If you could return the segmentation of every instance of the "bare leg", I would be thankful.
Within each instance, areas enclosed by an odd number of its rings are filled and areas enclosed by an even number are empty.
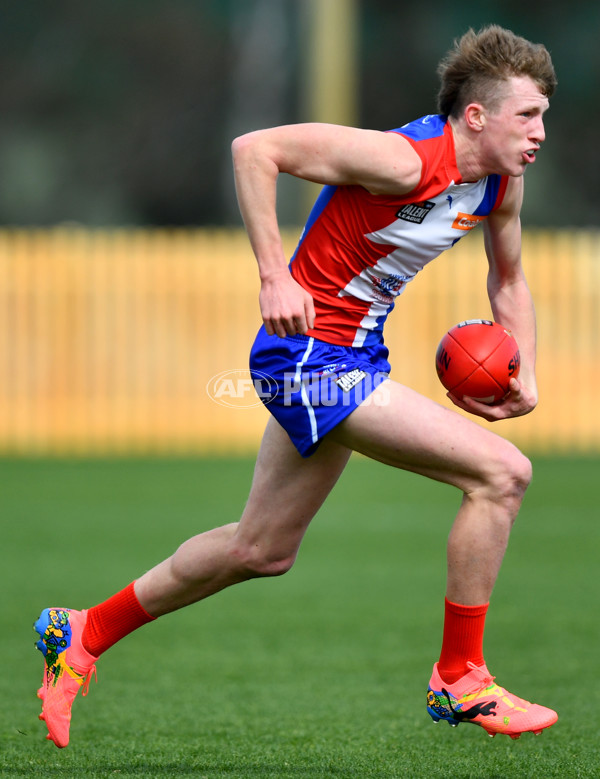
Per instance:
[[[292,566],[307,527],[340,476],[350,456],[350,450],[332,441],[324,441],[311,458],[302,458],[291,443],[288,436],[274,419],[269,419],[258,457],[249,498],[239,522],[205,532],[188,540],[169,558],[142,576],[135,584],[136,597],[150,615],[159,616],[200,600],[233,584],[255,577],[282,574]]]
[[[202,599],[226,587],[256,576],[278,575],[291,568],[306,529],[341,474],[352,449],[393,466],[418,473],[455,486],[463,491],[463,500],[449,537],[447,597],[454,602],[471,605],[488,602],[507,546],[509,533],[530,478],[530,463],[513,445],[460,415],[390,380],[374,392],[387,403],[367,403],[358,408],[328,436],[314,456],[301,459],[283,430],[272,418],[269,422],[257,461],[251,492],[240,522],[209,531],[186,541],[173,555],[136,581],[136,594],[143,607],[155,617]]]
[[[374,391],[381,404],[363,404],[330,434],[331,438],[346,446],[387,464],[418,473],[455,486],[464,491],[463,499],[449,537],[447,596],[453,602],[468,605],[488,603],[507,546],[510,530],[531,477],[530,462],[513,445],[457,413],[441,406],[402,385],[388,381]]]

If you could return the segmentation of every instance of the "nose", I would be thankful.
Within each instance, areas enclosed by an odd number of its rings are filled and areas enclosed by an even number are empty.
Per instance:
[[[540,145],[545,139],[545,130],[543,118],[539,116],[536,121],[531,133],[531,139]]]

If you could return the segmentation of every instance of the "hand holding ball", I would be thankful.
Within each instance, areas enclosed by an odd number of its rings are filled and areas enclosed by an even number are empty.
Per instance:
[[[509,391],[509,380],[518,376],[520,367],[520,356],[518,346],[512,334],[501,325],[488,320],[477,319],[464,321],[451,328],[441,340],[436,353],[436,367],[439,379],[445,388],[457,397],[469,396],[483,403],[494,404],[502,401]]]

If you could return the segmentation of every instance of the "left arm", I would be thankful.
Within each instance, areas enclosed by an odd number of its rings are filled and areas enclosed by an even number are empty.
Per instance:
[[[535,374],[536,344],[536,323],[534,306],[521,263],[521,235],[520,212],[523,195],[523,178],[510,178],[504,199],[500,207],[490,215],[484,224],[484,242],[489,265],[487,288],[494,319],[511,331],[519,347],[521,362],[519,378],[510,380],[510,393],[503,402],[495,406],[486,406],[470,399],[462,407],[491,421],[528,414],[536,407],[538,396]]]

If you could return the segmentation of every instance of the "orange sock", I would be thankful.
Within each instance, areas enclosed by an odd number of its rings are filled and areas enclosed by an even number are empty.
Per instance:
[[[445,598],[445,615],[442,648],[438,665],[438,671],[442,679],[448,684],[452,684],[470,671],[467,662],[471,662],[478,666],[484,665],[483,648],[483,639],[485,620],[489,604],[471,606],[456,604]]]
[[[140,604],[135,594],[133,582],[124,589],[102,603],[89,609],[87,613],[87,619],[82,638],[83,647],[93,656],[97,657],[121,639],[143,625],[155,619]]]

